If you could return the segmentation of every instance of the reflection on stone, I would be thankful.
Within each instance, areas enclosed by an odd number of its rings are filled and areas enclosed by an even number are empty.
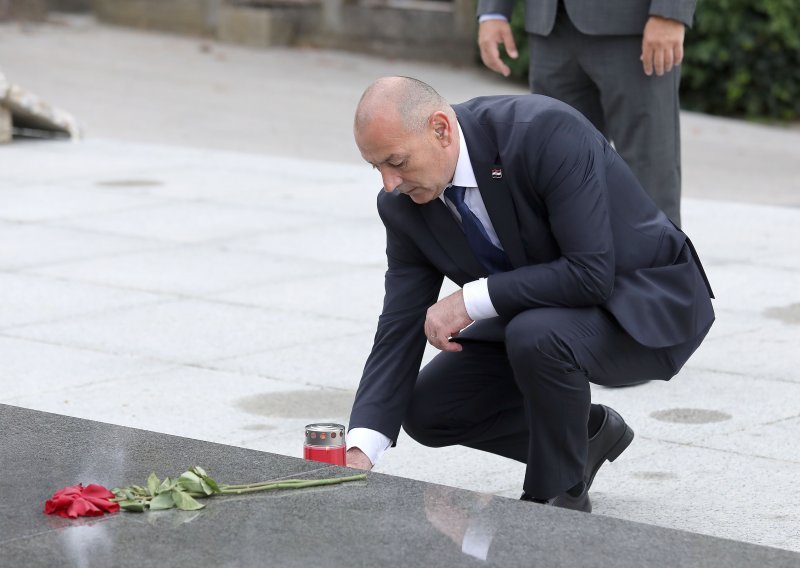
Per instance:
[[[79,524],[73,523],[71,527],[63,529],[59,534],[63,544],[62,548],[66,565],[78,568],[88,568],[92,566],[111,566],[115,564],[114,553],[114,538],[115,534],[113,530],[108,530],[108,524],[103,522]]]

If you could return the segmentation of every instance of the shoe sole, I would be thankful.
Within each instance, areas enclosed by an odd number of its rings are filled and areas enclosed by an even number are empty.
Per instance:
[[[634,431],[626,423],[624,433],[619,439],[599,461],[593,470],[587,482],[587,491],[591,486],[596,474],[605,461],[614,462],[631,443],[634,437]]]

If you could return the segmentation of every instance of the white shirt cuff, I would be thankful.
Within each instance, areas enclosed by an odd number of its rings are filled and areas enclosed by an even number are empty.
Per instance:
[[[465,284],[463,288],[463,296],[467,312],[470,318],[474,321],[496,317],[499,315],[493,305],[488,290],[488,282],[486,278],[481,279]]]
[[[495,13],[487,13],[489,14],[484,14],[479,17],[479,23],[482,23],[486,21],[495,20],[499,20],[508,21],[507,17],[501,14]]]
[[[347,434],[347,445],[348,449],[355,447],[359,448],[370,460],[374,466],[383,454],[392,444],[392,440],[379,432],[368,428],[353,428]]]

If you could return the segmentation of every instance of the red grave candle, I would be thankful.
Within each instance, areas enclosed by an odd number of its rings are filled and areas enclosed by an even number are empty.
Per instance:
[[[304,459],[328,463],[335,465],[346,466],[346,458],[345,427],[340,424],[326,423],[308,424],[305,429]]]

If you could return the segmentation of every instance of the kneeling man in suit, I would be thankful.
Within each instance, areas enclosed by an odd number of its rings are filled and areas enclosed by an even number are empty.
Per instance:
[[[368,470],[397,439],[401,425],[411,437],[425,445],[437,447],[459,444],[527,463],[522,499],[591,512],[588,490],[600,465],[617,457],[632,442],[633,430],[611,408],[591,403],[590,383],[612,386],[673,378],[700,344],[714,321],[710,287],[691,241],[652,202],[622,159],[585,117],[564,103],[539,95],[481,97],[451,107],[432,87],[413,78],[390,77],[377,80],[364,92],[355,114],[354,135],[362,157],[381,173],[384,185],[376,203],[387,234],[384,303],[371,353],[368,357],[351,413],[347,464]],[[437,302],[444,276],[462,288]],[[442,352],[420,371],[426,341]]]

